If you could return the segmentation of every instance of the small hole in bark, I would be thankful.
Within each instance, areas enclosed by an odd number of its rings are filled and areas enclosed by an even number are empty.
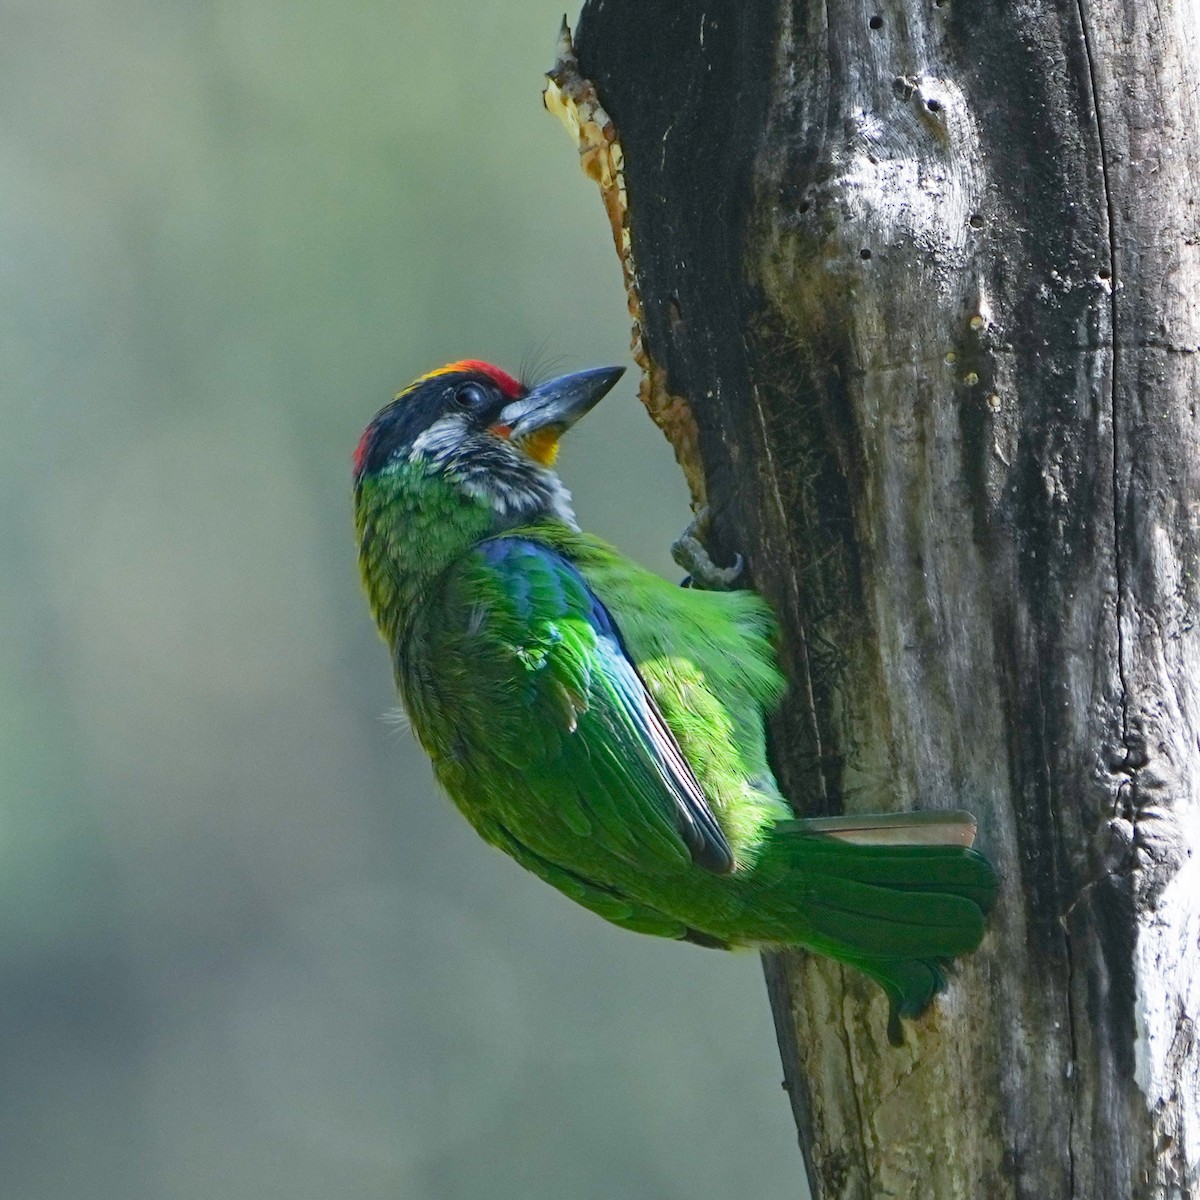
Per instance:
[[[877,30],[883,27],[883,18],[877,14],[870,17],[868,24],[871,29]]]
[[[1111,279],[1111,272],[1109,268],[1105,267],[1101,267],[1097,272],[1098,277],[1103,280]]]
[[[864,248],[860,250],[860,258],[865,261],[870,260],[872,256],[872,251],[868,248]]]
[[[809,201],[805,200],[800,203],[798,207],[798,212],[802,214],[808,212],[811,206]]]
[[[974,229],[979,229],[983,227],[984,223],[984,219],[981,215],[976,213],[971,215],[969,219],[969,225]]]
[[[926,106],[929,111],[935,113],[941,111],[941,105],[939,100],[930,98],[926,102]]]
[[[668,301],[667,308],[668,321],[674,333],[679,334],[686,329],[680,304],[676,296],[671,296]]]

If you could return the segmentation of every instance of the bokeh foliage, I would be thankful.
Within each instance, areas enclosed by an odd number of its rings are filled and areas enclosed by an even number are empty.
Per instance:
[[[0,236],[7,287],[0,347],[7,390],[0,450],[0,1036],[3,1040],[0,1194],[12,1200],[259,1200],[791,1196],[800,1176],[757,961],[637,938],[603,925],[483,846],[440,796],[411,737],[379,717],[393,705],[386,661],[358,596],[349,524],[348,459],[360,426],[412,374],[464,353],[515,367],[539,352],[566,368],[628,360],[625,302],[601,207],[559,126],[539,110],[540,73],[552,59],[559,8],[472,0],[199,0],[2,0]],[[666,545],[687,518],[681,478],[627,382],[572,437],[561,462],[586,525],[669,573]]]

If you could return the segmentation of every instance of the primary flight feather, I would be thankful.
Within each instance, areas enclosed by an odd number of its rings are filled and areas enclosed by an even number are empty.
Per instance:
[[[441,784],[482,837],[585,907],[625,928],[709,946],[804,946],[855,967],[883,985],[891,1004],[890,1036],[899,1038],[899,1017],[919,1014],[943,985],[946,964],[979,944],[996,883],[989,863],[973,849],[974,819],[961,811],[797,821],[781,795],[767,762],[763,717],[783,695],[768,606],[750,591],[710,592],[675,587],[577,528],[567,493],[553,469],[559,436],[612,388],[622,369],[587,370],[529,389],[495,367],[474,360],[453,363],[418,379],[372,420],[354,453],[354,498],[361,573],[373,615],[389,648],[399,694]]]

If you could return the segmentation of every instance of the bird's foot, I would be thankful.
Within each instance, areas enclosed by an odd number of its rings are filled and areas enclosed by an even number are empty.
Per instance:
[[[719,591],[732,589],[744,572],[744,560],[742,554],[736,554],[733,566],[719,568],[712,560],[700,539],[708,524],[709,510],[706,506],[700,510],[678,539],[671,546],[672,559],[688,573],[680,586]]]

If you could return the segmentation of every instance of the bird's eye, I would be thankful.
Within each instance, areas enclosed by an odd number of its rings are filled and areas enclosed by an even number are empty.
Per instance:
[[[487,396],[483,388],[478,383],[464,383],[457,388],[454,393],[454,402],[460,408],[467,410],[474,410],[482,408],[487,402]]]

